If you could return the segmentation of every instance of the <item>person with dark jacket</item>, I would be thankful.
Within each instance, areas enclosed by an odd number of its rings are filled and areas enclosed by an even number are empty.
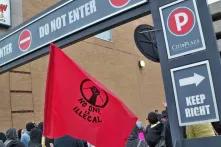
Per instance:
[[[132,131],[129,137],[127,142],[126,147],[147,147],[147,145],[144,139],[143,139],[144,137],[143,138],[139,138],[141,134],[143,137],[144,135],[144,131],[143,130],[142,124],[139,120],[138,122],[137,120],[136,125]]]
[[[18,138],[20,141],[22,133],[22,129],[18,129],[17,134],[18,134]]]
[[[42,135],[41,143],[42,147],[51,147],[50,143],[51,144],[54,144],[54,139],[52,139],[45,137]],[[41,131],[43,135],[43,125],[44,127],[43,122],[41,122],[39,123],[37,128],[41,130]]]
[[[213,122],[212,125],[215,130],[217,134],[217,135],[221,135],[221,121],[217,121],[219,122]]]
[[[165,129],[165,141],[166,147],[173,147],[172,140],[172,138],[170,128],[169,121],[168,120],[164,123]]]
[[[148,114],[148,118],[147,118],[149,122],[149,124],[146,129],[145,133],[145,137],[147,144],[148,142],[149,147],[155,147],[160,140],[161,138],[161,134],[164,128],[164,125],[158,120],[158,116],[155,112],[151,112]]]
[[[161,117],[161,121],[164,125],[165,133],[164,131],[165,135],[164,133],[165,139],[165,141],[166,147],[172,147],[172,138],[171,134],[169,121],[168,118],[167,110],[163,110],[165,111],[162,111]]]
[[[0,140],[4,143],[6,141],[6,137],[4,133],[2,132],[0,132]]]
[[[28,147],[42,147],[41,143],[42,133],[40,129],[36,128],[35,128],[31,130],[30,135],[30,142],[28,143]]]
[[[25,147],[25,145],[19,141],[15,143],[10,146],[11,147]]]
[[[11,128],[6,131],[6,136],[7,140],[4,142],[5,146],[6,147],[24,147],[24,145],[19,141],[18,140],[17,132],[15,128]]]
[[[65,136],[54,140],[54,147],[85,147],[85,145],[83,141],[78,139],[73,138],[69,136]]]

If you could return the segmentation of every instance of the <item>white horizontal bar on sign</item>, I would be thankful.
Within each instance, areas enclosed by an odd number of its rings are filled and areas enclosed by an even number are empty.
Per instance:
[[[213,22],[213,25],[216,33],[221,32],[221,20]]]
[[[218,48],[221,53],[221,39],[219,40],[217,40]]]
[[[213,3],[209,5],[210,10],[211,14],[215,14],[216,13],[221,12],[221,1],[219,1],[214,3]]]

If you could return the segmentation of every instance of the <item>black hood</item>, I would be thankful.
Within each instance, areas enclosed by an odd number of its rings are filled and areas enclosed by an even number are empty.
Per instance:
[[[16,129],[15,128],[11,128],[7,130],[6,133],[6,138],[9,140],[17,140],[18,136],[17,135]]]

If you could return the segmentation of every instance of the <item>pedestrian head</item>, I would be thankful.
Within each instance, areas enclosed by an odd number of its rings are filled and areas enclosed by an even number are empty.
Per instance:
[[[4,133],[2,132],[0,132],[0,140],[4,143],[6,141],[6,137]]]
[[[35,129],[35,124],[31,122],[30,122],[26,124],[26,129],[29,133],[34,127]]]
[[[162,111],[161,117],[161,121],[164,122],[168,120],[168,115],[166,110]]]
[[[150,112],[148,115],[147,120],[148,120],[150,124],[156,124],[158,121],[158,117],[157,113],[153,112]]]
[[[139,120],[137,120],[136,123],[136,125],[138,129],[142,129],[142,122]]]
[[[7,130],[6,133],[6,138],[9,140],[17,140],[18,136],[17,137],[17,132],[15,128],[11,128]]]

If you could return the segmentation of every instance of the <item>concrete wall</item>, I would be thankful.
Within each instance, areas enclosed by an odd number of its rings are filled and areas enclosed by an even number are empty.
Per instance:
[[[147,60],[139,52],[134,43],[133,37],[134,29],[140,24],[152,24],[151,16],[148,16],[118,27],[112,30],[113,40],[110,42],[104,41],[93,37],[75,44],[64,49],[64,51],[89,73],[117,95],[124,101],[131,110],[138,115],[141,120],[145,121],[147,112],[157,109],[162,109],[162,104],[164,100],[163,86],[161,76],[160,65]],[[39,122],[43,120],[44,97],[46,77],[48,61],[48,55],[18,68],[14,69],[8,73],[0,75],[0,97],[1,101],[0,106],[0,131],[9,127],[24,128],[26,122],[31,121]],[[23,0],[18,4],[22,5],[22,9],[23,21],[27,20],[56,2],[55,0]],[[146,66],[144,69],[140,69],[137,62],[142,59],[146,62]]]

